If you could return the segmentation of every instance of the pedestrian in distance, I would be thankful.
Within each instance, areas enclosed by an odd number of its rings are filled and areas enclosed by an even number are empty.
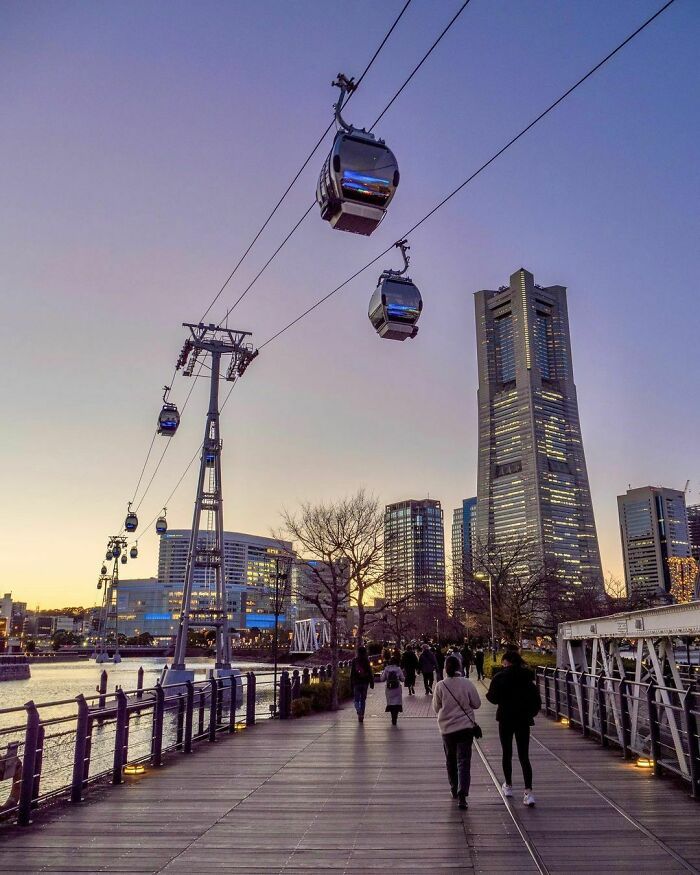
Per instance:
[[[473,654],[469,645],[466,641],[461,651],[462,662],[463,666],[463,674],[465,677],[469,677],[472,661],[473,663]]]
[[[476,688],[472,682],[460,674],[460,661],[453,655],[448,655],[445,664],[446,678],[436,684],[433,696],[433,710],[437,713],[438,726],[442,737],[448,778],[453,799],[457,797],[459,809],[464,810],[468,807],[467,799],[469,794],[472,745],[475,735],[476,721],[474,711],[480,707],[481,701]]]
[[[541,707],[540,695],[532,671],[526,667],[521,655],[517,651],[511,650],[505,653],[502,658],[503,669],[494,675],[487,693],[487,699],[497,706],[496,718],[499,728],[499,735],[502,751],[502,764],[504,776],[502,790],[504,797],[512,797],[512,769],[513,737],[515,739],[525,787],[523,801],[526,806],[531,807],[535,806],[535,798],[532,787],[533,781],[532,769],[529,757],[530,728],[534,723],[534,719]]]
[[[437,643],[433,646],[432,650],[434,654],[436,662],[436,674],[437,680],[442,680],[444,672],[445,655],[439,643]]]
[[[426,696],[433,693],[434,674],[437,669],[437,662],[434,654],[427,643],[424,643],[419,658],[419,669],[422,674]]]
[[[462,657],[460,652],[455,645],[451,645],[447,653],[447,657],[452,656],[458,660],[459,664],[459,668],[460,674],[463,674],[463,664]],[[442,680],[441,676],[439,679]]]
[[[415,695],[415,689],[416,677],[418,669],[418,658],[414,650],[413,646],[409,644],[403,654],[401,661],[401,667],[404,673],[405,679],[405,685],[408,689],[409,695]]]
[[[399,713],[403,710],[402,705],[402,687],[405,677],[398,663],[396,656],[392,654],[389,658],[384,668],[380,677],[381,681],[385,682],[386,712],[390,713],[392,725],[396,726]]]
[[[474,658],[474,662],[477,675],[477,680],[481,681],[484,677],[484,650],[481,644],[476,647]]]
[[[374,688],[374,675],[365,646],[358,646],[357,653],[351,664],[350,680],[354,698],[354,704],[359,723],[363,723],[364,719],[367,694],[369,688]]]

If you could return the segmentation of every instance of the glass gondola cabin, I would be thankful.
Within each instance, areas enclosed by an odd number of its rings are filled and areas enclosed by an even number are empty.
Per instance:
[[[125,519],[124,527],[127,532],[135,532],[138,526],[138,518],[135,513],[130,511],[127,515]]]
[[[382,140],[378,140],[370,133],[354,129],[350,132],[340,131],[336,134],[331,151],[322,168],[317,189],[317,196],[322,218],[330,223],[336,229],[369,236],[382,220],[399,183],[399,170],[395,156]]]
[[[167,436],[171,436],[175,434],[179,426],[180,420],[180,416],[176,405],[165,402],[158,418],[158,433]]]
[[[165,517],[159,517],[156,522],[156,531],[159,535],[163,534],[167,532],[167,522]]]
[[[422,299],[418,289],[409,278],[386,274],[381,275],[377,286],[371,298],[368,311],[369,319],[380,337],[400,341],[415,337],[418,331],[417,323],[422,310]]]

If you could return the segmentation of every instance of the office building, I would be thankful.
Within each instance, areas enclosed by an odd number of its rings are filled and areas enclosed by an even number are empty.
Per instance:
[[[453,511],[452,534],[452,574],[454,609],[456,615],[464,611],[469,602],[469,586],[473,580],[474,562],[474,551],[476,544],[476,512],[477,498],[464,499],[461,506]]]
[[[511,276],[509,286],[475,293],[478,375],[478,417],[479,439],[476,536],[480,543],[505,547],[526,535],[539,562],[550,566],[573,590],[584,585],[603,593],[603,578],[581,434],[572,363],[566,289],[562,286],[543,287],[535,284],[533,275],[522,268]]]
[[[670,600],[673,587],[671,568],[676,566],[680,575],[679,563],[672,561],[691,557],[685,495],[682,491],[660,487],[646,486],[629,490],[617,498],[626,584],[628,596],[664,602]]]
[[[230,615],[235,614],[232,604],[237,603],[236,611],[244,611],[240,628],[270,628],[274,623],[274,602],[276,561],[282,553],[292,554],[292,543],[259,536],[232,532],[224,532],[224,578],[227,589]],[[190,534],[190,530],[171,530],[161,536],[158,566],[158,582],[178,589],[181,594],[184,583],[187,556]],[[199,610],[206,611],[213,604],[215,585],[213,569],[196,568],[194,574],[194,598]],[[289,623],[288,605],[283,605],[281,624]],[[200,544],[205,544],[209,534],[203,531],[200,535]],[[179,602],[176,613],[179,618]],[[245,608],[240,607],[244,600]]]
[[[691,556],[698,562],[700,562],[700,505],[691,505],[686,507],[687,513]]]
[[[444,612],[446,605],[446,589],[443,512],[439,501],[430,499],[416,500],[411,499],[386,506],[385,513],[384,557],[386,577],[385,594],[389,602],[409,595],[409,604],[414,607],[422,607]]]

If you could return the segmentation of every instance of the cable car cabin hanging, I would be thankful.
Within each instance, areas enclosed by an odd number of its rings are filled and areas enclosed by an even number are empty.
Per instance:
[[[369,303],[368,314],[370,321],[380,337],[400,341],[415,337],[418,331],[417,323],[423,307],[420,292],[408,276],[404,276],[408,268],[409,259],[407,253],[408,247],[405,239],[395,244],[401,250],[404,260],[404,269],[400,271],[387,270],[382,273]]]
[[[101,568],[101,575],[103,576],[107,575],[107,567],[103,564]],[[110,553],[110,557],[111,559],[111,555]]]
[[[164,387],[163,402],[163,406],[158,418],[158,425],[157,430],[160,435],[171,436],[175,434],[180,424],[180,415],[176,405],[167,401],[167,397],[171,387]]]
[[[128,512],[124,523],[124,527],[126,531],[131,533],[135,532],[138,526],[138,518],[135,512],[131,512],[131,502],[129,502],[128,507]]]
[[[156,524],[156,530],[157,534],[161,535],[166,533],[167,531],[166,508],[163,508],[163,514],[157,519]]]
[[[138,549],[136,545],[133,545],[130,550],[130,554],[129,554],[131,559],[136,559],[138,556]]]
[[[112,551],[111,549],[106,552],[106,556],[105,557],[107,561],[109,561],[113,558]]]
[[[341,110],[347,95],[351,94],[356,88],[354,81],[340,73],[332,85],[340,88],[341,93],[335,107],[336,122],[341,128],[336,134],[331,150],[322,168],[317,187],[317,201],[321,210],[321,216],[336,229],[369,236],[382,220],[399,184],[399,171],[395,156],[384,142],[365,130],[356,129],[341,118]]]
[[[127,556],[125,552],[121,557],[121,562],[122,564],[126,564],[128,560],[127,561]]]

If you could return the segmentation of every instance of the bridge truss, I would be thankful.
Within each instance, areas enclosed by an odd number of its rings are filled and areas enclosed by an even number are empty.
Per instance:
[[[576,709],[583,728],[604,735],[607,730],[617,735],[621,747],[651,749],[655,740],[658,751],[667,756],[675,756],[678,770],[685,779],[689,777],[688,745],[697,731],[688,722],[688,694],[694,690],[692,668],[679,667],[675,653],[677,642],[700,636],[700,601],[563,623],[559,627],[557,664],[560,674],[563,669],[571,677],[565,681],[567,697],[573,687]]]
[[[292,652],[299,653],[314,653],[324,647],[330,646],[330,624],[325,620],[314,618],[302,620],[297,620],[294,625],[294,638]]]

